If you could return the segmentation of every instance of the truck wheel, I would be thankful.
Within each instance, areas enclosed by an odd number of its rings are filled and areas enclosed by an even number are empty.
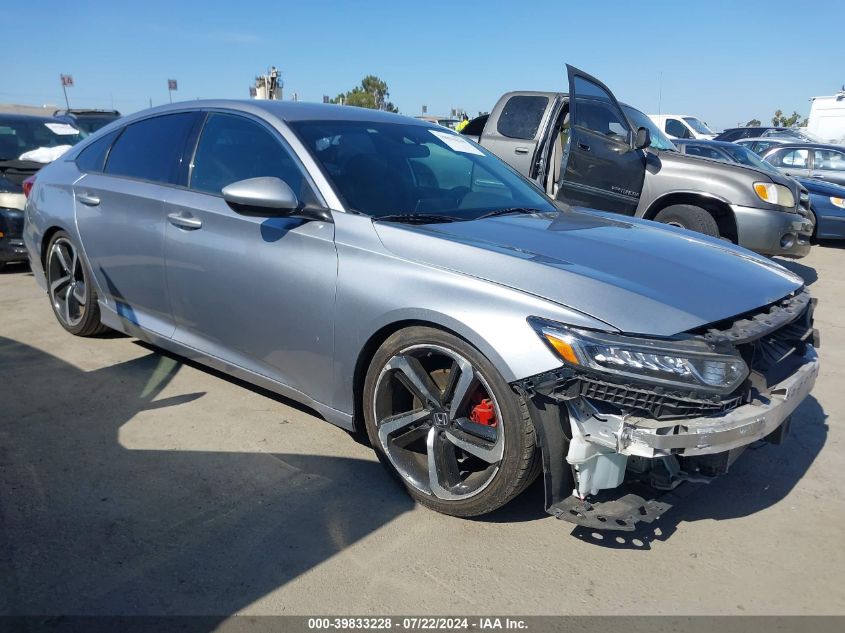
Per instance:
[[[539,452],[535,443],[535,432],[525,402],[515,393],[488,359],[464,340],[438,329],[416,326],[401,330],[388,338],[374,355],[365,380],[363,401],[365,424],[369,439],[381,461],[397,475],[412,496],[423,505],[449,515],[465,517],[481,515],[499,508],[522,491],[538,473]]]
[[[653,220],[660,222],[694,231],[715,237],[720,237],[718,226],[712,215],[703,208],[691,205],[680,204],[669,206],[657,213]]]

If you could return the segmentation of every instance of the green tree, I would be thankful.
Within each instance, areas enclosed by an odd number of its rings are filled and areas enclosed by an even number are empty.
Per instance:
[[[331,102],[373,109],[379,109],[391,112],[398,112],[398,108],[388,100],[389,92],[386,82],[373,75],[368,75],[362,81],[360,85],[345,93],[340,94]]]
[[[761,125],[761,121],[755,118],[746,123],[744,127],[760,127]]]
[[[802,115],[795,111],[789,116],[784,115],[782,111],[779,108],[774,114],[772,121],[773,126],[792,127],[799,124],[802,119]],[[806,119],[803,119],[802,124],[806,124]]]

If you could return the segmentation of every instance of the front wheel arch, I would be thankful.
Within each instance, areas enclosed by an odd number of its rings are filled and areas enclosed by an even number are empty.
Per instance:
[[[715,196],[707,196],[692,192],[675,192],[663,196],[654,201],[645,212],[642,217],[648,220],[653,220],[659,212],[670,206],[677,205],[689,205],[699,207],[708,212],[714,219],[718,227],[720,236],[738,245],[738,230],[735,215],[728,201]]]
[[[376,352],[387,339],[398,331],[414,326],[427,327],[439,330],[457,337],[479,349],[475,342],[458,332],[437,322],[418,319],[406,319],[392,322],[383,326],[371,335],[360,350],[356,362],[353,375],[354,408],[353,421],[353,429],[356,434],[366,435],[364,424],[363,411],[364,383],[368,369]],[[496,364],[491,358],[491,362]]]

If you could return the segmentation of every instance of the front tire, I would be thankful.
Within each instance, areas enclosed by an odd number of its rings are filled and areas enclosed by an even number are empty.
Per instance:
[[[499,508],[525,489],[538,474],[539,452],[536,447],[534,429],[525,403],[511,388],[492,364],[477,349],[454,335],[430,327],[410,327],[391,335],[376,352],[367,373],[364,388],[364,418],[369,439],[380,459],[404,484],[411,495],[422,504],[442,513],[463,517],[482,515]]]
[[[54,314],[62,327],[72,334],[85,337],[100,334],[108,329],[100,321],[100,314],[96,291],[92,280],[92,276],[79,252],[77,247],[66,232],[58,231],[49,242],[45,259],[45,269],[49,298]]]
[[[721,236],[716,221],[708,211],[700,207],[692,205],[679,204],[669,206],[657,213],[654,219],[656,221],[683,228],[710,236],[717,237]]]

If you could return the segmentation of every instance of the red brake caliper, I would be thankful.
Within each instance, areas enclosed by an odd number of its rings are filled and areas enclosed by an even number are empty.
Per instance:
[[[476,423],[490,427],[495,427],[497,423],[494,406],[490,399],[483,399],[471,409],[470,420]]]

